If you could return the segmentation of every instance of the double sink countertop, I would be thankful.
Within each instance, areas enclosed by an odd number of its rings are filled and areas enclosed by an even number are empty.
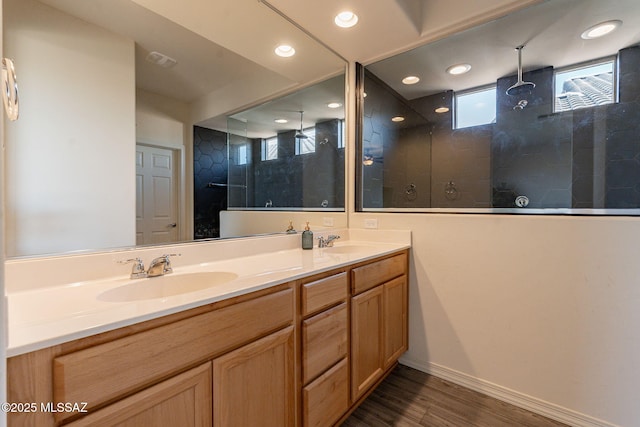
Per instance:
[[[315,235],[339,234],[341,238],[330,248],[300,249],[300,235],[278,235],[134,249],[92,254],[18,260],[10,260],[5,263],[5,282],[7,290],[8,320],[8,357],[29,352],[241,295],[408,248],[411,246],[411,231],[344,229]],[[153,258],[168,253],[179,253],[180,257],[171,257],[173,273],[156,278],[129,279],[130,265],[120,265],[118,261],[138,257],[148,262]],[[183,286],[189,286],[188,292],[184,292]]]

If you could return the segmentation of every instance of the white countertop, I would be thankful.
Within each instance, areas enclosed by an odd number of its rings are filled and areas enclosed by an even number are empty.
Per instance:
[[[296,247],[264,252],[264,244],[270,245],[268,239],[256,241],[246,240],[246,245],[253,245],[259,253],[234,257],[211,257],[212,261],[202,260],[203,256],[199,256],[196,263],[190,263],[185,254],[174,262],[174,276],[199,272],[224,272],[235,273],[238,277],[230,281],[201,290],[165,297],[123,302],[102,301],[98,298],[102,292],[125,285],[132,281],[127,274],[72,282],[22,290],[14,284],[7,293],[8,313],[8,357],[14,356],[58,344],[230,298],[357,262],[363,261],[410,247],[410,232],[381,233],[377,239],[375,233],[350,233],[352,238],[336,241],[334,248],[303,250]],[[15,266],[9,266],[13,280],[17,280],[19,269]],[[164,247],[161,251],[168,252],[173,248]],[[81,257],[78,262],[90,262]],[[186,247],[176,248],[185,252]],[[127,252],[119,257],[131,255]],[[112,253],[110,259],[118,257]]]

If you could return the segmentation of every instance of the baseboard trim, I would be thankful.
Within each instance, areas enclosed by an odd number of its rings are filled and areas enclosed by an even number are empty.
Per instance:
[[[417,361],[402,356],[400,363],[470,389],[530,411],[575,427],[621,427],[616,425],[548,402],[507,388],[473,376],[434,363]]]

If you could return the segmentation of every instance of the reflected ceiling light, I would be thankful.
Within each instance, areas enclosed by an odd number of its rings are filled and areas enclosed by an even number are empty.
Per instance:
[[[622,25],[622,21],[618,20],[610,20],[595,25],[589,28],[582,33],[581,36],[582,39],[593,39],[601,37],[606,35],[612,32]]]
[[[450,110],[449,108],[445,106],[442,106],[435,109],[436,114],[437,113],[440,114],[449,112]]]
[[[358,16],[354,13],[350,11],[344,11],[336,15],[334,19],[335,24],[340,27],[344,28],[348,28],[352,27],[356,25],[358,21]]]
[[[408,76],[402,79],[402,83],[406,85],[412,85],[418,83],[420,80],[420,78],[416,76]]]
[[[284,57],[290,57],[294,55],[296,51],[295,50],[292,46],[283,44],[279,46],[275,49],[275,53],[279,56]]]
[[[462,63],[464,64],[459,64],[453,65],[447,68],[446,72],[452,75],[460,75],[466,73],[471,70],[471,66],[470,64]]]
[[[369,155],[364,155],[363,158],[363,165],[367,166],[371,166],[374,162],[374,160],[373,156]]]
[[[390,119],[394,122],[401,122],[405,120],[406,119],[402,116],[396,116]]]
[[[343,105],[342,104],[337,102],[332,102],[326,105],[328,106],[326,107],[334,109],[339,108]]]
[[[281,124],[289,123],[287,119],[278,118],[280,119],[275,119],[274,122]]]

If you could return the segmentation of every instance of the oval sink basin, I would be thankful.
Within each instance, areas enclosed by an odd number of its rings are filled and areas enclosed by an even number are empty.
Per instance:
[[[336,246],[332,247],[324,248],[327,252],[331,253],[342,254],[349,254],[372,250],[373,246],[365,245],[345,245],[343,246]]]
[[[197,273],[172,274],[156,277],[133,280],[124,285],[105,291],[98,295],[98,299],[102,301],[113,302],[123,302],[161,298],[202,290],[230,282],[238,277],[237,274],[229,272],[199,272]]]

